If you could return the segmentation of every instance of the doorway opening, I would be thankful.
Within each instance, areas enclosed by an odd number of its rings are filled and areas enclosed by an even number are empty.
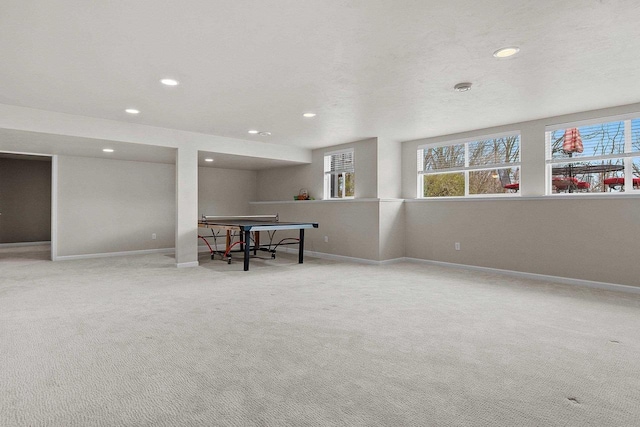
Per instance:
[[[15,261],[19,262],[43,260],[51,260],[52,222],[52,157],[48,155],[42,155],[19,153],[8,153],[0,152],[0,261]]]

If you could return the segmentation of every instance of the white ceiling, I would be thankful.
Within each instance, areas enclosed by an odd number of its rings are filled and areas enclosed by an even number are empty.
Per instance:
[[[24,155],[28,155],[30,160],[47,160],[36,155],[42,153],[73,156],[90,157],[119,160],[138,161],[173,164],[175,160],[175,149],[171,148],[140,144],[75,137],[69,136],[45,134],[40,133],[0,129],[0,137],[2,150],[0,158],[25,158]],[[228,169],[257,170],[296,164],[295,162],[236,155],[199,151],[199,166]],[[114,153],[106,153],[102,151],[103,147],[113,149]],[[214,162],[206,162],[205,158],[213,158]]]
[[[5,104],[306,148],[316,148],[374,137],[403,141],[600,108],[639,102],[640,49],[639,0],[445,0],[284,0],[262,1],[234,0],[154,0],[83,2],[68,0],[2,0],[0,8],[0,103]],[[510,45],[518,45],[522,51],[512,59],[493,59],[493,50]],[[474,83],[471,92],[457,93],[451,88],[463,80]],[[169,75],[182,83],[172,88],[161,85],[158,80]],[[273,133],[267,137],[248,135],[249,128]],[[131,106],[143,111],[134,117],[123,111]],[[319,114],[313,120],[301,117],[307,110]],[[251,159],[233,158],[241,163]]]
[[[199,166],[204,167],[209,167],[227,169],[252,170],[258,170],[295,165],[301,163],[282,160],[268,159],[248,156],[234,155],[222,153],[199,151]],[[213,158],[215,162],[206,162],[205,158]]]
[[[175,149],[141,144],[135,144],[59,135],[54,135],[4,129],[0,129],[0,136],[2,151],[6,153],[31,154],[52,154],[73,156],[92,157],[121,160],[141,161],[161,163],[175,163]],[[114,149],[114,153],[106,153],[102,151],[103,147]]]

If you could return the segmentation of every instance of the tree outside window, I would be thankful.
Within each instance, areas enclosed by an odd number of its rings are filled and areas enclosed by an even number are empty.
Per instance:
[[[547,143],[547,156],[548,174],[552,177],[548,180],[552,183],[561,176],[567,176],[574,181],[588,183],[587,188],[589,192],[627,192],[640,190],[640,118],[630,118],[588,125],[547,129],[546,133]],[[570,152],[565,150],[565,135],[567,129],[576,129],[580,137],[583,150]],[[559,190],[553,184],[548,191],[553,192],[571,192]]]
[[[419,197],[438,197],[480,195],[491,195],[516,192],[519,187],[520,143],[520,135],[507,135],[451,144],[420,147],[418,151]]]
[[[355,175],[354,152],[352,149],[324,154],[324,166],[325,182],[324,189],[325,199],[350,198],[354,198],[355,180]]]

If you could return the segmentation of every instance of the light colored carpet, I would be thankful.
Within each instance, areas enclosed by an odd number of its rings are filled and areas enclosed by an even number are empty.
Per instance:
[[[172,256],[148,255],[51,263],[36,254],[26,257],[0,252],[0,426],[318,426],[322,425],[449,426],[636,426],[640,424],[640,296],[408,263],[380,266],[349,264],[307,258],[304,265],[296,264],[294,255],[280,255],[275,261],[252,261],[250,272],[242,272],[241,263],[230,265],[203,257],[201,268],[175,269]]]

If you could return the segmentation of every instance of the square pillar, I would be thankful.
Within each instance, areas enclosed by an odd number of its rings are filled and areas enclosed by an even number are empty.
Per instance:
[[[178,148],[176,154],[176,198],[175,255],[177,268],[198,266],[198,243],[197,239],[198,203],[198,149],[190,148]]]

